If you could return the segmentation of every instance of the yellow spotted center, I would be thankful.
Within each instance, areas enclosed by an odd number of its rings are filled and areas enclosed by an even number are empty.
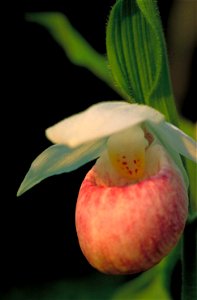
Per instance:
[[[108,148],[107,146],[109,158],[114,169],[122,176],[127,179],[132,180],[138,180],[143,177],[145,168],[145,150],[148,144],[148,142],[144,136],[144,132],[140,126],[135,126],[124,130],[111,136],[108,141]]]

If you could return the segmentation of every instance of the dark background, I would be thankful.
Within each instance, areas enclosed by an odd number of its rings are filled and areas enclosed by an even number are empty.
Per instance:
[[[39,184],[19,198],[15,196],[18,188],[33,159],[51,143],[45,137],[44,131],[47,127],[64,118],[85,108],[91,104],[102,100],[117,99],[121,98],[102,82],[85,69],[77,67],[70,63],[63,51],[54,41],[44,28],[36,24],[26,22],[24,16],[26,12],[41,11],[61,11],[69,18],[71,22],[98,52],[105,53],[105,29],[107,17],[114,1],[107,1],[95,0],[90,3],[83,1],[35,1],[31,0],[10,8],[12,15],[10,58],[11,65],[8,69],[9,85],[7,93],[10,97],[5,98],[5,110],[6,121],[2,130],[5,134],[9,141],[4,147],[8,155],[7,160],[2,159],[2,164],[6,164],[3,170],[2,193],[2,206],[1,247],[2,253],[0,258],[1,286],[1,290],[5,293],[14,287],[22,287],[33,283],[37,284],[67,277],[81,277],[94,271],[85,260],[78,245],[74,221],[75,205],[79,187],[84,176],[91,165],[91,163],[74,172],[52,177]],[[194,72],[192,68],[190,74],[191,78],[181,111],[184,116],[195,121],[194,106]],[[159,1],[159,9],[161,14],[165,35],[168,27],[168,17],[173,1]]]

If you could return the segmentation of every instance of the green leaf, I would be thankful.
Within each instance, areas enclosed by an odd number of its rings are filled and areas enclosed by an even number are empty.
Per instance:
[[[44,179],[54,175],[72,171],[78,168],[88,162],[98,157],[102,151],[105,140],[100,140],[102,141],[88,143],[72,149],[60,144],[54,145],[48,148],[41,153],[33,162],[29,170],[20,186],[16,196],[19,196],[40,182]]]
[[[112,298],[112,300],[155,300],[159,299],[164,300],[170,300],[171,298],[164,286],[161,270],[157,266],[152,269],[138,276],[138,277],[131,281],[127,283],[118,289]]]
[[[197,167],[196,163],[190,160],[186,159],[185,162],[186,167],[189,179],[190,185],[189,192],[190,204],[191,208],[190,206],[191,211],[189,212],[196,212],[197,214],[197,188],[196,184],[197,180]]]
[[[196,185],[197,179],[197,167],[196,163],[190,160],[186,159],[185,158],[185,163],[187,170],[188,175],[190,184],[189,190],[190,206],[190,212],[191,216],[192,214],[197,212],[197,189]],[[196,140],[197,139],[196,135],[197,129],[196,124],[194,124],[186,119],[180,118],[180,126],[183,131],[187,134],[191,136],[192,138]]]
[[[108,62],[106,56],[100,54],[94,49],[90,45],[74,27],[70,23],[67,17],[61,13],[57,12],[46,12],[42,13],[30,13],[25,16],[28,21],[35,22],[45,27],[50,33],[56,42],[61,46],[72,63],[82,67],[86,68],[103,81],[118,93],[125,97],[122,92],[114,85],[113,78],[110,71],[108,66]]]
[[[160,20],[155,0],[118,0],[111,11],[107,28],[107,53],[113,76],[119,87],[129,96],[132,101],[133,97],[137,103],[144,103],[157,109],[165,115],[168,120],[177,125],[177,114],[172,93],[171,84],[169,74],[165,43]]]
[[[196,284],[197,274],[196,269],[197,271],[197,245],[196,241],[197,233],[197,190],[196,186],[197,178],[197,168],[196,164],[192,161],[185,159],[184,162],[186,166],[190,183],[189,188],[189,196],[190,200],[189,211],[189,216],[188,221],[186,225],[182,241],[182,299],[184,300],[197,299],[197,288]],[[185,131],[185,132],[196,140],[196,125],[189,121],[183,118],[180,118],[180,125],[181,129]]]

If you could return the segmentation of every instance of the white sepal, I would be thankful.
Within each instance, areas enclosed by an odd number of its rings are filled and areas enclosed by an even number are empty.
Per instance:
[[[75,147],[88,142],[110,136],[111,135],[129,127],[136,125],[145,121],[149,121],[153,123],[157,124],[163,121],[164,117],[161,113],[150,107],[145,105],[132,104],[122,101],[109,101],[107,102],[101,102],[97,104],[91,106],[86,110],[80,113],[74,115],[59,122],[46,130],[46,137],[54,143],[60,144],[64,144],[70,147]]]

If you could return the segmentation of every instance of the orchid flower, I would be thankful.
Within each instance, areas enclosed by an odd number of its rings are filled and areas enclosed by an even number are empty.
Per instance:
[[[46,137],[56,145],[51,146],[38,156],[32,164],[19,189],[18,196],[42,180],[50,176],[74,170],[88,162],[98,158],[95,164],[87,174],[80,188],[76,208],[76,228],[80,246],[85,256],[91,265],[102,272],[114,274],[124,274],[140,272],[148,269],[159,262],[163,257],[167,255],[177,243],[183,231],[187,217],[188,209],[188,200],[187,195],[188,181],[187,176],[181,161],[180,154],[189,159],[196,161],[196,143],[188,136],[176,127],[166,122],[162,114],[149,106],[136,104],[131,104],[121,101],[111,101],[96,104],[84,111],[63,120],[46,130]]]

